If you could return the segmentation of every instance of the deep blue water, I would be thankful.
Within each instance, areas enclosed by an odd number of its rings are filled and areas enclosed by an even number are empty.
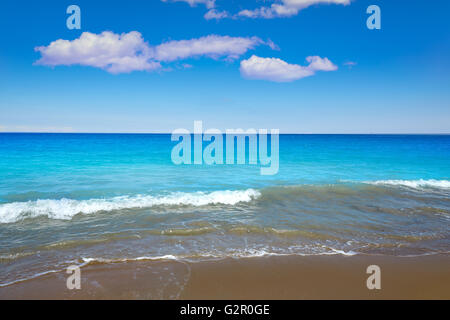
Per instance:
[[[410,180],[450,180],[450,136],[417,135],[280,135],[280,162],[278,175],[262,177],[259,173],[260,165],[218,165],[214,166],[200,165],[174,165],[171,160],[171,149],[177,143],[170,140],[170,135],[160,134],[149,135],[133,134],[0,134],[0,201],[7,202],[16,196],[21,200],[35,200],[43,195],[54,200],[63,197],[78,199],[170,191],[207,191],[228,189],[261,188],[278,185],[319,184],[339,183],[343,181]]]

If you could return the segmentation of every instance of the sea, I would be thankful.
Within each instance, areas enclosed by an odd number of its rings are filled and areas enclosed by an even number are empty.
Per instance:
[[[204,261],[213,259],[238,258],[272,255],[378,255],[415,256],[448,253],[450,249],[450,135],[300,135],[280,134],[279,139],[279,170],[275,175],[261,175],[259,164],[174,164],[170,154],[177,142],[171,140],[171,134],[104,134],[0,133],[0,288],[64,270],[71,265],[83,266],[94,263],[106,264],[142,260]]]

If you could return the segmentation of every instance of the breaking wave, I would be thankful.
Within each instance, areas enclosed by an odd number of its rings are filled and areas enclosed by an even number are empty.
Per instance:
[[[368,181],[364,182],[368,184],[379,185],[383,185],[400,186],[412,188],[422,188],[426,187],[431,188],[450,189],[450,180],[436,180],[432,179],[428,180],[420,179],[418,180],[388,180]]]
[[[233,191],[229,190],[209,192],[211,193],[202,192],[184,193],[178,192],[163,196],[140,195],[134,196],[123,196],[106,199],[99,199],[77,200],[64,198],[57,200],[48,199],[24,202],[18,202],[8,203],[0,205],[0,223],[13,223],[28,218],[43,216],[53,219],[69,220],[74,216],[80,213],[85,214],[90,214],[103,211],[112,211],[126,209],[131,209],[148,208],[156,206],[200,206],[220,204],[225,205],[234,205],[241,202],[249,202],[259,197],[261,193],[252,189]]]
[[[71,220],[76,214],[92,214],[98,212],[107,212],[128,209],[139,209],[166,206],[192,206],[223,205],[231,206],[241,203],[247,203],[257,199],[263,202],[278,201],[297,199],[321,199],[327,201],[336,194],[340,196],[346,194],[364,196],[368,192],[373,195],[374,189],[368,190],[353,187],[345,183],[351,182],[360,186],[369,185],[378,187],[380,192],[392,192],[392,188],[388,189],[384,187],[404,187],[421,191],[442,190],[446,195],[450,188],[450,180],[420,179],[416,180],[379,180],[358,182],[346,181],[342,183],[327,185],[296,185],[280,187],[266,188],[259,190],[252,189],[242,190],[225,190],[209,192],[176,192],[165,195],[148,195],[120,196],[111,198],[78,200],[65,198],[61,199],[46,199],[32,200],[25,202],[15,202],[0,204],[0,223],[14,223],[28,218],[45,217],[52,219]]]

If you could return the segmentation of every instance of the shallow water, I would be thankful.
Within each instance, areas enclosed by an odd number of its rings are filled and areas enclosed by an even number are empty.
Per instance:
[[[196,260],[276,254],[347,254],[420,255],[448,252],[450,247],[450,135],[280,135],[280,170],[275,176],[261,176],[259,165],[173,165],[170,156],[174,144],[168,135],[62,134],[0,134],[0,285],[34,277],[44,273],[62,270],[71,264],[110,263],[129,260],[164,259]]]

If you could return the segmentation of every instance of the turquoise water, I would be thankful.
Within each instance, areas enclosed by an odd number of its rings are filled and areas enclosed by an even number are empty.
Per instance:
[[[171,160],[171,150],[177,144],[166,134],[3,134],[0,138],[0,286],[48,272],[62,270],[70,264],[83,265],[92,261],[112,262],[125,260],[166,258],[191,260],[276,254],[357,254],[419,255],[448,252],[450,247],[450,135],[280,135],[279,172],[272,176],[260,175],[260,165],[174,165]]]

